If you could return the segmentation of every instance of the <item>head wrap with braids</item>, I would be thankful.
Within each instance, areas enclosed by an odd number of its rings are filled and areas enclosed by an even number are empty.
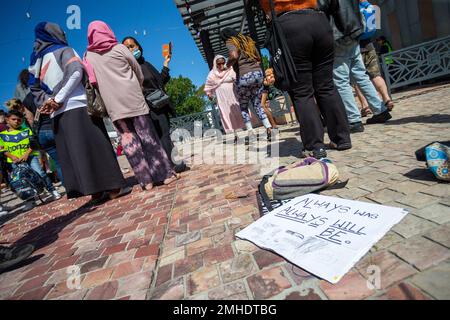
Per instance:
[[[261,60],[260,56],[256,47],[256,44],[254,40],[248,36],[242,34],[238,32],[231,28],[224,28],[220,33],[221,37],[223,41],[232,43],[243,55],[255,61],[260,62]]]

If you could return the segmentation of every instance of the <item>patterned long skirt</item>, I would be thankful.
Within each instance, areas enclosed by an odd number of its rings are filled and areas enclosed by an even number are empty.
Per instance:
[[[138,182],[143,186],[151,184],[161,183],[174,175],[173,166],[156,133],[149,115],[145,115],[136,117],[114,121],[114,125],[120,136],[122,146],[129,162],[132,167]]]

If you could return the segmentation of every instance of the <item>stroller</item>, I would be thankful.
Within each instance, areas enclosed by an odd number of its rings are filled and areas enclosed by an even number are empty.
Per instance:
[[[20,163],[15,166],[10,175],[10,186],[13,191],[21,200],[26,201],[38,198],[42,203],[43,201],[40,195],[45,192],[45,183],[43,179],[26,163]]]

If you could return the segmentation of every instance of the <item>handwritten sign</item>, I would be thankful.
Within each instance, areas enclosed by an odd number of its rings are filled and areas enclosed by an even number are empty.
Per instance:
[[[403,209],[312,194],[297,198],[271,212],[237,234],[239,238],[250,241],[262,248],[273,251],[282,256],[297,266],[334,284],[338,283],[343,277],[391,228],[402,220],[409,213]]]

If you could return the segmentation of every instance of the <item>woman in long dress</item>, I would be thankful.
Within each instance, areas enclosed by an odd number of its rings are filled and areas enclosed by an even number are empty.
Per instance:
[[[95,202],[108,196],[113,198],[130,193],[131,188],[126,188],[126,182],[122,174],[102,120],[89,117],[87,110],[87,99],[85,89],[82,82],[84,71],[83,64],[76,52],[68,45],[64,31],[56,24],[43,22],[37,25],[35,31],[36,37],[30,67],[30,88],[36,105],[40,110],[42,114],[50,114],[53,124],[56,146],[64,180],[64,184],[68,199],[91,195]]]
[[[214,64],[213,68],[209,74],[206,82],[205,89],[206,94],[211,99],[216,96],[224,129],[227,134],[231,133],[235,133],[235,143],[237,140],[236,131],[244,128],[245,126],[240,109],[240,105],[237,97],[236,86],[236,74],[233,68],[226,69],[226,61],[225,57],[221,55],[217,55],[214,60]]]
[[[91,84],[97,84],[105,105],[106,109],[121,139],[122,146],[138,181],[143,189],[150,190],[157,184],[170,184],[180,177],[175,173],[174,168],[156,133],[149,114],[149,109],[142,92],[142,86],[144,79],[141,67],[134,56],[126,46],[118,42],[113,32],[107,24],[101,21],[93,21],[88,28],[88,50],[86,54],[85,63]]]

